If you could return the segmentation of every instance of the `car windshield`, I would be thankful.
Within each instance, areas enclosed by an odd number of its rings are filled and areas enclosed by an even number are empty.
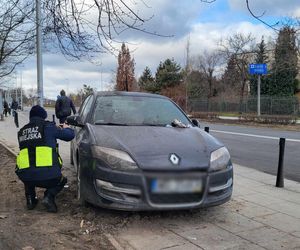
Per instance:
[[[154,126],[165,126],[172,123],[176,119],[187,125],[191,123],[176,105],[167,99],[152,97],[130,96],[98,96],[96,102],[93,117],[93,123],[100,125],[121,125]]]

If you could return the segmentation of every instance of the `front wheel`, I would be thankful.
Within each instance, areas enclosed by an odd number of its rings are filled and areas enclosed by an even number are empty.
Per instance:
[[[73,165],[74,165],[74,161],[73,154],[72,147],[70,144],[70,164]]]
[[[86,202],[82,194],[82,190],[81,175],[81,171],[80,162],[78,159],[77,170],[77,200],[78,200],[80,205],[82,205],[86,206],[87,203]]]

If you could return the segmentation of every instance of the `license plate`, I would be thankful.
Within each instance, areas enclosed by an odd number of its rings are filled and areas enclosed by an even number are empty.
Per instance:
[[[202,180],[197,180],[185,179],[181,180],[177,179],[153,179],[151,183],[151,192],[154,193],[197,193],[202,191]]]

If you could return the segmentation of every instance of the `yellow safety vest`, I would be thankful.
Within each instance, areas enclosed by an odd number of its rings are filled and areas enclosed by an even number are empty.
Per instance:
[[[35,167],[49,167],[53,166],[53,154],[57,154],[58,159],[60,167],[61,165],[62,167],[62,160],[60,156],[57,153],[57,149],[55,149],[56,153],[53,153],[53,149],[52,147],[42,146],[38,146],[36,147],[35,148]],[[20,150],[19,154],[17,156],[17,165],[18,169],[25,169],[30,167],[30,163],[29,156],[28,148],[25,148]]]
[[[17,157],[16,161],[17,169],[21,170],[24,169],[30,168],[30,166],[39,168],[42,167],[51,167],[55,164],[58,164],[61,168],[62,164],[62,160],[58,152],[58,147],[55,148],[45,145],[44,138],[44,127],[45,121],[40,123],[30,123],[21,128],[18,134],[18,138],[20,147],[20,151]]]

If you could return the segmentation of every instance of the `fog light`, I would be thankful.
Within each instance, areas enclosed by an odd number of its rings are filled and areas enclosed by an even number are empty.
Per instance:
[[[110,182],[105,181],[97,179],[96,180],[96,184],[97,188],[103,189],[111,192],[122,193],[122,194],[133,195],[137,196],[141,195],[141,190],[136,188],[129,188],[119,187],[114,184]]]
[[[218,186],[212,187],[209,188],[209,193],[212,193],[224,190],[232,186],[233,182],[233,180],[231,177],[227,182],[226,184]]]

